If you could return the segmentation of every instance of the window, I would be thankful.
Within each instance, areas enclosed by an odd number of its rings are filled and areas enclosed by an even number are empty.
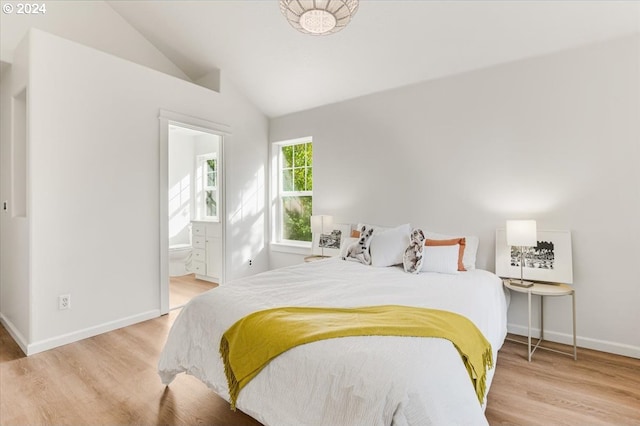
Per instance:
[[[310,218],[312,211],[313,183],[312,160],[313,154],[311,141],[309,137],[304,142],[300,140],[285,142],[278,144],[278,217],[279,241],[311,242],[312,238],[310,223]]]
[[[202,195],[199,199],[199,217],[208,220],[218,220],[218,164],[217,153],[198,156],[198,176],[201,180],[202,190]]]

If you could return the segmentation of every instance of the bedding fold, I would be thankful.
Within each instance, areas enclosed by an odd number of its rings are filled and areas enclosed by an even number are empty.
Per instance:
[[[449,340],[458,351],[469,375],[479,402],[483,403],[487,384],[486,371],[494,366],[491,345],[478,328],[466,317],[449,311],[400,305],[382,305],[356,308],[284,307],[258,311],[241,318],[224,333],[220,342],[220,351],[229,388],[231,407],[234,411],[239,393],[271,360],[294,347],[321,340],[354,336],[394,336],[439,338]]]

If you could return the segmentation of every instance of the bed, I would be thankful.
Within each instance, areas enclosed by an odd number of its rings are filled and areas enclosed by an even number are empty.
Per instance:
[[[450,341],[436,338],[360,336],[324,340],[295,347],[272,360],[239,394],[236,407],[266,425],[397,425],[488,424],[484,415],[485,402],[480,404],[460,356]],[[506,318],[507,304],[501,280],[491,272],[475,269],[455,274],[428,273],[408,274],[399,266],[380,268],[334,258],[274,270],[237,280],[209,291],[195,298],[185,306],[173,325],[160,358],[158,370],[164,384],[170,384],[177,374],[185,372],[198,378],[219,395],[229,401],[229,391],[219,350],[221,337],[236,321],[253,312],[284,306],[353,307],[396,304],[446,310],[464,315],[474,323],[491,344],[494,362],[506,335]],[[495,368],[487,372],[488,391]]]

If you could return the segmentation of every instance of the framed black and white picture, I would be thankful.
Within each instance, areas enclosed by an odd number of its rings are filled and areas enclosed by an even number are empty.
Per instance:
[[[322,233],[318,233],[313,235],[312,252],[313,255],[338,256],[345,238],[349,238],[351,227],[347,224],[334,224],[331,231],[326,231]]]
[[[537,245],[533,247],[523,247],[524,261],[522,269],[523,279],[528,280],[571,284],[573,280],[571,237],[570,231],[537,230]],[[497,275],[504,278],[520,278],[521,271],[520,258],[520,247],[506,245],[506,229],[496,229],[496,254],[495,267]]]

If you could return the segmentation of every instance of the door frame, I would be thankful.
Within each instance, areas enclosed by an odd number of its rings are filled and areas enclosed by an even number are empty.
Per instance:
[[[168,174],[169,160],[168,155],[169,133],[169,126],[172,125],[215,135],[220,136],[219,157],[222,172],[219,176],[219,197],[220,219],[222,242],[222,256],[220,280],[220,284],[225,283],[226,269],[226,165],[224,150],[225,145],[231,138],[231,128],[226,125],[161,109],[159,115],[160,134],[159,177],[159,198],[160,202],[159,209],[160,227],[159,231],[160,293],[160,312],[162,316],[170,311],[169,296],[169,237],[168,224],[169,220],[168,207]]]

